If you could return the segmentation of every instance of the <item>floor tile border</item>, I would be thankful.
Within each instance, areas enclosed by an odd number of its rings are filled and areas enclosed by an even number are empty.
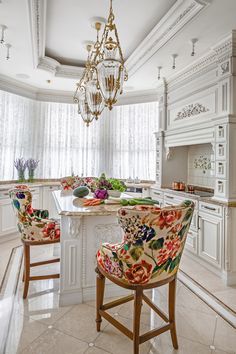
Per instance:
[[[220,316],[226,321],[235,329],[236,329],[236,313],[230,307],[225,304],[200,284],[180,269],[178,275],[178,280],[182,283],[197,296],[210,307]]]

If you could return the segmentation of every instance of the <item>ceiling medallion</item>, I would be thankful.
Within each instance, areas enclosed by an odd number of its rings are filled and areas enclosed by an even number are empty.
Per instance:
[[[83,74],[78,84],[73,98],[75,103],[77,103],[83,119],[87,124],[87,126],[92,122],[95,117],[96,121],[106,106],[111,110],[117,101],[117,96],[123,93],[123,82],[128,80],[128,75],[124,63],[124,59],[119,40],[118,31],[114,22],[115,18],[112,6],[112,0],[110,0],[110,13],[100,41],[99,37],[99,33],[101,29],[101,22],[95,22],[95,28],[97,32],[97,38],[95,43],[87,46],[88,56]]]

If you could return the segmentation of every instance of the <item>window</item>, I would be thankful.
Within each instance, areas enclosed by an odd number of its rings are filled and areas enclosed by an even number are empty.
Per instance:
[[[77,108],[74,104],[38,102],[15,95],[0,91],[0,180],[17,179],[17,175],[13,162],[18,157],[27,158],[31,157],[41,160],[35,174],[37,178],[58,178],[72,173],[80,175],[96,176],[103,172],[110,176],[119,178],[138,177],[142,179],[155,179],[155,145],[154,132],[158,130],[158,103],[139,104],[114,107],[112,111],[105,110],[101,118],[93,122],[88,129],[77,112]]]

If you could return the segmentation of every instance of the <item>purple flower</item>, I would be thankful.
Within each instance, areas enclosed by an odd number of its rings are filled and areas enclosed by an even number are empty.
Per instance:
[[[39,163],[39,160],[36,160],[32,158],[31,158],[27,160],[26,163],[27,168],[31,171],[34,171],[37,167]]]
[[[23,159],[25,158],[18,158],[14,161],[14,165],[18,171],[23,172],[26,170],[27,165],[25,160]]]

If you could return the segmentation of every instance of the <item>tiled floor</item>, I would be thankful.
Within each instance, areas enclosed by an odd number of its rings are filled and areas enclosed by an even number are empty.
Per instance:
[[[17,246],[21,245],[21,241],[19,235],[16,235],[16,238],[12,239],[11,241],[5,242],[0,243],[0,284],[1,284],[9,258],[13,247],[17,247]]]
[[[186,255],[183,255],[180,268],[190,277],[197,282],[227,306],[231,308],[236,314],[236,286],[226,286],[221,278],[208,270],[200,264],[195,261]]]
[[[9,353],[36,354],[68,354],[89,353],[100,354],[104,353],[121,354],[132,354],[132,342],[103,320],[102,332],[97,333],[95,327],[95,305],[93,301],[71,307],[58,307],[58,279],[31,283],[29,296],[26,301],[22,301],[22,284],[20,287],[17,304],[14,312],[13,327],[11,331],[11,344]],[[183,285],[179,282],[177,293],[177,326],[179,342],[179,351],[173,350],[169,333],[163,334],[154,340],[142,344],[140,348],[140,354],[159,354],[180,353],[191,354],[236,353],[236,331],[227,323]],[[163,323],[144,303],[142,310],[142,331],[146,331]],[[132,326],[132,303],[127,303],[111,311],[124,325]],[[166,295],[168,290],[164,287],[158,291],[148,293],[162,309],[167,309]]]
[[[31,282],[28,299],[23,302],[22,295],[22,283],[20,284],[10,330],[7,354],[84,354],[132,354],[132,342],[104,320],[101,333],[97,333],[95,326],[95,303],[92,301],[79,305],[68,307],[59,307],[58,303],[59,297],[58,293],[59,279]],[[179,343],[179,351],[175,351],[172,347],[170,336],[168,332],[161,335],[155,339],[140,345],[140,354],[168,354],[172,353],[191,354],[223,354],[227,353],[236,354],[236,330],[232,327],[182,284],[178,281],[176,314],[177,320],[177,328]],[[162,321],[144,304],[142,308],[141,328],[143,332],[161,325]],[[111,310],[118,320],[131,327],[132,323],[132,301]],[[167,310],[167,288],[163,287],[152,292],[148,292],[148,296],[152,297],[153,301],[164,310]],[[50,257],[52,252],[50,248],[37,249],[36,258]],[[46,268],[47,272],[56,270],[57,265]],[[42,266],[37,272],[42,272]]]

